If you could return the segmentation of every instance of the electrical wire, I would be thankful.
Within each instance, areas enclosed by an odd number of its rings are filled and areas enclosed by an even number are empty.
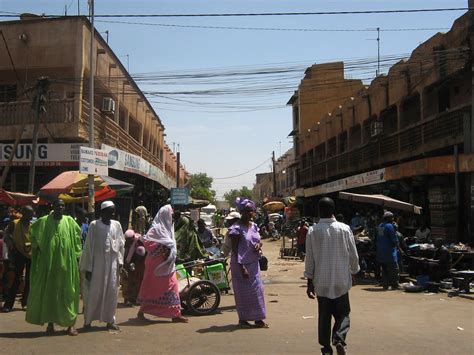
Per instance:
[[[159,18],[174,17],[237,17],[288,16],[303,16],[326,15],[353,15],[376,14],[424,13],[437,12],[469,11],[470,7],[453,7],[451,8],[429,8],[407,9],[379,10],[362,10],[340,11],[324,11],[302,12],[273,12],[251,13],[208,13],[186,14],[97,14],[93,16],[96,18],[151,18],[155,17]],[[64,17],[61,15],[47,15],[45,14],[41,17]],[[4,17],[12,17],[17,15],[6,14]]]
[[[308,32],[378,32],[377,28],[358,28],[347,29],[337,28],[333,29],[317,28],[286,28],[264,27],[250,27],[222,26],[200,25],[188,25],[174,24],[152,23],[122,21],[98,20],[96,22],[104,23],[133,25],[152,26],[161,27],[180,28],[203,29],[213,29],[255,31],[285,31]],[[450,29],[446,27],[434,27],[432,28],[386,28],[388,29],[379,28],[380,32],[392,32],[415,31],[425,31],[446,30]]]
[[[217,178],[213,177],[213,180],[222,180],[236,178],[247,174],[256,170],[268,162],[272,160],[271,159],[267,159],[256,167],[245,172],[240,174],[228,177],[219,177]]]

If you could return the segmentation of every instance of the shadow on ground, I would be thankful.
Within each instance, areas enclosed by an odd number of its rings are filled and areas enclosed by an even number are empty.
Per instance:
[[[146,321],[140,320],[137,318],[130,318],[126,321],[118,324],[120,326],[144,326],[156,324],[172,324],[171,319],[169,320],[159,320],[147,319]]]
[[[369,287],[367,288],[362,288],[363,291],[374,292],[387,292],[387,290],[382,289],[384,288],[378,287]]]
[[[56,331],[56,332],[52,334],[48,334],[44,331],[29,332],[7,333],[0,333],[0,338],[22,339],[32,339],[46,337],[67,336],[65,329],[64,331]]]
[[[228,333],[237,331],[242,330],[246,330],[241,328],[236,324],[229,324],[231,325],[217,326],[212,326],[208,328],[205,328],[197,330],[196,332],[201,334],[212,333]]]

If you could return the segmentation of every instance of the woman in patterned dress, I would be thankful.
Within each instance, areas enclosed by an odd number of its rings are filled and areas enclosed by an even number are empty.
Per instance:
[[[148,232],[143,239],[143,243],[147,253],[145,260],[145,274],[140,289],[138,297],[138,302],[141,306],[137,316],[141,320],[146,320],[144,314],[167,318],[171,318],[173,322],[180,322],[185,323],[189,320],[181,315],[181,305],[178,284],[175,271],[176,249],[176,242],[174,237],[173,216],[173,211],[171,205],[166,205],[160,209],[155,217],[152,225]]]

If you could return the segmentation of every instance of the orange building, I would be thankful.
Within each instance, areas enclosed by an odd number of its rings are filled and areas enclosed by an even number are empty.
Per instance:
[[[293,107],[294,141],[298,166],[297,195],[304,199],[307,210],[312,210],[317,199],[324,194],[331,194],[337,198],[337,191],[348,190],[370,193],[383,193],[424,207],[424,217],[431,221],[434,235],[454,240],[474,240],[474,174],[474,127],[472,111],[472,62],[474,13],[470,12],[456,20],[448,33],[438,33],[417,47],[408,58],[393,65],[386,75],[379,75],[367,87],[358,82],[347,83],[340,74],[338,80],[326,81],[327,74],[334,63],[310,67],[313,76],[315,67],[319,69],[321,88],[331,89],[331,94],[300,101],[307,85],[301,85],[289,102]],[[325,108],[315,113],[305,113],[309,100],[312,106]],[[346,91],[334,90],[344,84]],[[328,107],[328,101],[333,103]]]
[[[91,24],[86,17],[45,18],[24,14],[20,20],[0,22],[0,28],[5,39],[0,38],[0,153],[0,164],[5,165],[14,140],[22,129],[21,143],[5,188],[17,191],[26,191],[28,171],[27,165],[29,160],[35,115],[32,109],[32,101],[35,95],[37,78],[48,77],[50,83],[45,99],[45,112],[40,115],[38,147],[44,154],[38,154],[35,186],[36,190],[61,171],[78,166],[78,146],[88,144],[89,108],[89,74],[91,70],[89,65]],[[138,170],[123,168],[108,168],[111,175],[131,182],[143,190],[167,189],[176,186],[177,166],[176,158],[165,142],[165,128],[159,116],[119,59],[99,33],[95,31],[93,54],[95,60],[94,73],[94,119],[96,148],[105,148],[133,157],[141,164]],[[188,174],[181,164],[180,185],[185,185]]]

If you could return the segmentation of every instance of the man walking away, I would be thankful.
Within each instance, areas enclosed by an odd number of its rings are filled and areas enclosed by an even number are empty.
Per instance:
[[[336,349],[338,354],[346,354],[346,338],[350,325],[349,313],[350,309],[349,296],[348,292],[352,285],[352,276],[359,271],[359,260],[353,235],[349,226],[336,221],[334,214],[335,208],[334,201],[327,197],[323,197],[318,204],[320,220],[310,228],[306,241],[306,258],[304,275],[307,279],[307,296],[313,300],[317,295],[318,307],[318,336],[322,354],[332,354],[331,340]],[[333,316],[335,320],[331,335],[331,320]]]
[[[309,228],[304,218],[303,218],[300,223],[300,224],[297,229],[297,243],[298,255],[301,259],[303,262],[306,251],[306,239]]]
[[[398,289],[398,258],[397,254],[398,246],[398,240],[395,228],[393,224],[394,216],[392,212],[388,211],[383,214],[383,221],[379,226],[377,230],[376,249],[377,247],[377,260],[380,264],[382,269],[382,285],[384,290],[388,290],[389,286],[391,286],[393,290]]]
[[[22,209],[22,218],[13,221],[8,227],[6,233],[10,234],[13,243],[12,248],[10,253],[10,257],[14,262],[15,278],[12,286],[9,291],[6,301],[3,307],[3,312],[10,312],[13,307],[23,273],[26,268],[24,287],[21,304],[23,309],[26,307],[27,303],[29,287],[29,279],[31,263],[31,242],[30,233],[31,221],[34,215],[34,209],[30,206],[24,206]]]
[[[101,219],[91,222],[89,229],[80,263],[80,270],[85,273],[85,279],[83,292],[84,296],[85,309],[84,316],[84,330],[90,330],[92,321],[97,320],[107,323],[107,329],[116,330],[120,330],[115,323],[115,315],[117,306],[119,285],[120,285],[119,274],[123,265],[124,257],[124,246],[125,242],[121,224],[117,221],[112,219],[115,212],[115,205],[110,201],[106,201],[101,204]]]
[[[78,313],[80,290],[80,280],[78,266],[78,259],[82,253],[81,240],[81,229],[72,217],[64,215],[65,203],[60,199],[54,202],[52,213],[38,219],[31,227],[32,257],[30,290],[26,315],[27,322],[40,325],[48,322],[47,331],[48,335],[55,332],[54,323],[67,328],[68,335],[74,336],[78,334],[74,326]]]

